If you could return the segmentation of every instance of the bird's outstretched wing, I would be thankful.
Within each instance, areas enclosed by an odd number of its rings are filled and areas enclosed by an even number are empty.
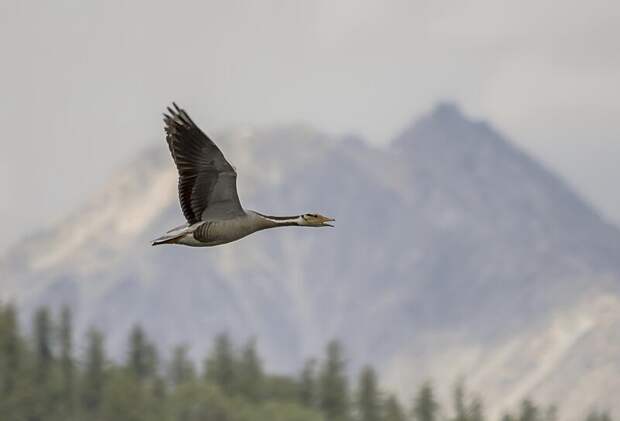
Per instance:
[[[174,109],[168,107],[168,114],[164,114],[165,130],[167,134],[166,139],[171,153],[179,174],[178,187],[179,199],[183,214],[190,225],[202,220],[231,218],[244,214],[238,197],[236,185],[236,172],[213,141],[194,123],[186,112],[173,103]]]

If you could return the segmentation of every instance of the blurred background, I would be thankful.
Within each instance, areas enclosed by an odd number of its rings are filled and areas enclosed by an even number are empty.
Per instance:
[[[2,419],[247,419],[453,419],[477,421],[510,413],[514,419],[601,419],[618,412],[620,331],[620,198],[614,185],[620,174],[619,111],[620,51],[617,47],[619,4],[609,1],[436,2],[424,1],[358,1],[44,2],[7,0],[0,5],[1,93],[0,217],[4,221],[0,240],[1,368],[5,398],[0,398]],[[338,229],[264,233],[214,249],[151,248],[148,241],[183,221],[176,196],[176,174],[164,140],[161,113],[174,100],[216,141],[239,172],[238,188],[244,207],[277,215],[317,211],[337,218]]]

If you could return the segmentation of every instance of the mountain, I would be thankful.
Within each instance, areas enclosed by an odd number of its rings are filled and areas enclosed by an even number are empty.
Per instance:
[[[82,329],[93,324],[106,331],[108,348],[121,356],[128,328],[140,321],[161,346],[189,343],[195,357],[202,357],[216,332],[227,331],[241,340],[255,335],[269,368],[288,372],[305,357],[320,355],[327,340],[339,337],[346,345],[352,370],[367,362],[379,366],[389,387],[408,397],[419,383],[431,377],[445,397],[456,378],[464,375],[470,388],[484,394],[493,416],[528,395],[547,402],[559,402],[566,418],[578,417],[594,404],[620,412],[616,396],[620,391],[620,232],[604,221],[561,180],[507,141],[488,124],[469,119],[453,104],[441,104],[407,128],[385,148],[373,148],[357,137],[333,138],[306,126],[230,131],[215,137],[226,155],[239,169],[239,193],[245,207],[274,214],[323,213],[337,218],[337,229],[296,228],[265,231],[217,248],[151,247],[148,240],[183,222],[177,201],[175,171],[162,140],[117,174],[103,191],[94,195],[85,206],[54,228],[33,235],[14,247],[0,262],[0,298],[17,302],[27,315],[39,305],[71,304]]]

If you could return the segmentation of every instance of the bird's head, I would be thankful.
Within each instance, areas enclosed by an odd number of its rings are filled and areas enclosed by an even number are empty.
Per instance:
[[[300,225],[305,226],[318,227],[322,227],[327,226],[332,227],[334,226],[327,222],[333,222],[336,220],[319,214],[313,213],[309,213],[301,215],[300,220],[301,218]]]

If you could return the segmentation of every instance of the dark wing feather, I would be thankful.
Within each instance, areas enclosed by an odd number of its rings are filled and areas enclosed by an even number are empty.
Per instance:
[[[185,111],[173,103],[174,109],[168,107],[168,114],[164,114],[165,130],[167,134],[166,139],[172,156],[177,168],[179,176],[178,185],[179,196],[182,212],[190,225],[207,218],[224,219],[243,214],[236,187],[236,172],[213,141],[206,136],[191,119]]]

